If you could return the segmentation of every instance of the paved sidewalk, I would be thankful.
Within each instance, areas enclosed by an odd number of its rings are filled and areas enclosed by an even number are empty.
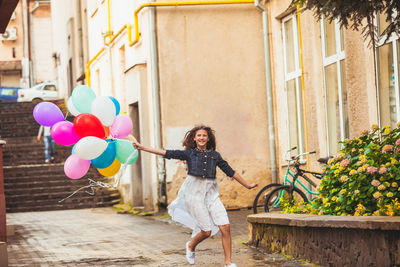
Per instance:
[[[13,213],[7,214],[7,225],[15,225],[15,235],[8,238],[8,246],[9,266],[151,266],[190,266],[186,263],[184,245],[190,238],[190,230],[160,217],[143,217],[126,214],[118,214],[111,208],[97,208],[91,209],[39,212]],[[246,210],[229,212],[231,223],[233,242],[233,261],[239,266],[314,266],[303,262],[287,259],[279,255],[266,254],[243,244],[247,239],[247,228],[246,215],[251,212]],[[225,266],[220,234],[216,236],[201,243],[196,251],[196,266]]]

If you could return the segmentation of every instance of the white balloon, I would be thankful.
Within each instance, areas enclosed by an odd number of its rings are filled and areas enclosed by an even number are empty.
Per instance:
[[[87,160],[91,160],[98,157],[104,152],[107,147],[108,143],[104,140],[97,137],[91,136],[86,136],[79,140],[75,148],[75,153],[81,158]]]
[[[76,116],[80,114],[80,113],[73,104],[72,99],[71,97],[70,97],[67,102],[68,111],[74,116]]]
[[[116,116],[116,110],[115,106],[113,102],[109,97],[105,96],[97,96],[92,103],[92,114],[96,116],[101,122],[104,126],[111,126]]]

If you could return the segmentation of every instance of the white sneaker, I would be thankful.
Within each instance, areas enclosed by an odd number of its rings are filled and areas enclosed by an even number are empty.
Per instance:
[[[225,265],[225,267],[237,267],[237,265],[233,263],[229,264],[231,265]]]
[[[186,244],[186,257],[189,264],[194,264],[195,262],[195,252],[190,251],[189,249],[189,245],[190,241],[189,240]]]

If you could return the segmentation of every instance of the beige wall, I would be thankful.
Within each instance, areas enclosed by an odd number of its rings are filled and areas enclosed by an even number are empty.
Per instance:
[[[33,66],[34,84],[44,81],[55,81],[56,77],[55,64],[53,57],[52,59],[53,47],[52,33],[51,20],[51,13],[50,4],[40,4],[37,8],[32,14],[31,29],[31,54]],[[33,10],[35,7],[34,3],[31,3],[30,10]]]
[[[238,5],[159,8],[157,12],[157,36],[158,42],[163,136],[164,148],[179,149],[186,130],[197,124],[207,124],[216,130],[217,149],[230,164],[249,181],[258,182],[262,185],[270,182],[267,125],[267,114],[265,80],[265,69],[261,13],[251,4]],[[220,171],[217,176],[220,183],[221,199],[227,207],[250,206],[256,190],[248,192],[241,186],[227,177]],[[186,174],[182,167],[175,162],[167,162],[167,177],[169,191],[168,200],[172,201],[179,186]]]

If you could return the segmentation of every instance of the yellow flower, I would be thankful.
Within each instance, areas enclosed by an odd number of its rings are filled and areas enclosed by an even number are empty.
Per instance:
[[[385,185],[382,184],[378,186],[378,190],[382,190],[381,191],[386,189]]]
[[[391,158],[391,164],[397,164],[398,162],[395,158]]]
[[[346,189],[342,189],[342,191],[341,189],[339,193],[343,195],[344,194],[346,193]]]
[[[353,171],[352,169],[349,173],[349,175],[353,175],[357,174],[357,171],[353,169]]]
[[[389,127],[391,126],[387,126],[383,127],[384,131],[383,134],[388,134],[393,130]]]
[[[338,169],[334,171],[334,174],[337,174],[341,171]]]
[[[379,128],[379,126],[375,124],[372,124],[371,127],[372,130],[375,130]]]
[[[380,215],[380,211],[378,210],[374,212],[373,211],[373,215],[378,216]]]
[[[394,216],[394,212],[392,211],[388,211],[384,213],[389,216]]]
[[[390,198],[393,197],[393,193],[392,192],[388,192],[386,196]]]
[[[397,182],[394,182],[390,185],[395,188],[399,186],[398,185]]]
[[[354,216],[359,216],[361,215],[357,212],[359,211],[355,211]]]

